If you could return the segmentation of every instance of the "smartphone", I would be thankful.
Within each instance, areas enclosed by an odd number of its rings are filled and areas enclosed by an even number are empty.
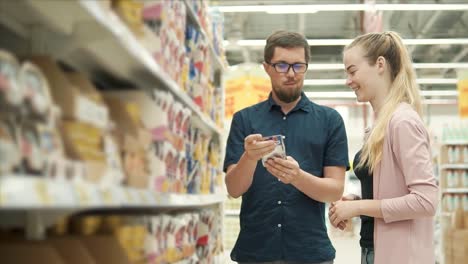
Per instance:
[[[268,159],[275,158],[273,157],[278,157],[284,159],[286,159],[286,150],[284,142],[284,136],[282,135],[274,135],[272,136],[264,137],[263,139],[264,141],[269,140],[273,140],[275,143],[275,149],[271,152],[262,157],[262,163],[264,167]]]

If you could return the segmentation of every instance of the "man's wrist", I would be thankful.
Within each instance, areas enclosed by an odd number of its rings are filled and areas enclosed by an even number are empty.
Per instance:
[[[259,160],[253,159],[248,155],[246,151],[244,151],[243,156],[246,161],[253,163],[257,163],[258,161]]]
[[[295,186],[300,184],[306,176],[305,172],[301,169],[299,169],[299,172],[297,176],[291,183],[292,184]]]

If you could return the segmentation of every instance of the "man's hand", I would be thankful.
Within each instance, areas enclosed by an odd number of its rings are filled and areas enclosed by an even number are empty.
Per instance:
[[[276,157],[268,160],[266,163],[266,168],[273,176],[277,178],[284,183],[287,184],[293,183],[295,181],[301,176],[301,170],[297,161],[288,155],[287,159],[284,159]]]
[[[258,134],[254,134],[247,136],[244,140],[244,147],[246,156],[249,160],[256,161],[260,160],[263,156],[267,154],[272,152],[275,148],[275,142],[271,140],[262,140],[262,135]]]

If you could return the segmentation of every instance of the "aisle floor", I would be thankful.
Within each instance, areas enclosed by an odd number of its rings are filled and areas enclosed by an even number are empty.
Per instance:
[[[353,235],[355,236],[345,235],[337,235],[332,233],[331,236],[332,242],[337,252],[336,257],[334,264],[360,264],[360,255],[359,236]],[[229,257],[230,249],[227,253],[227,261],[226,263],[230,264],[234,264],[237,262],[232,262]]]

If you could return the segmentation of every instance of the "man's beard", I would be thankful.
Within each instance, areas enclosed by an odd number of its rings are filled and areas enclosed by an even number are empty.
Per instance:
[[[293,90],[288,89],[274,88],[274,91],[279,100],[280,100],[284,103],[290,103],[296,101],[301,95],[301,89],[297,89]]]

